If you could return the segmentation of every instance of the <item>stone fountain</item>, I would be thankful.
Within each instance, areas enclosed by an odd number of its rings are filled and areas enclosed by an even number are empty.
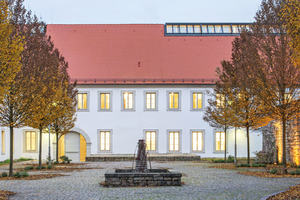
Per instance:
[[[146,145],[145,140],[139,140],[137,146],[138,147],[137,156],[134,160],[135,162],[135,168],[129,169],[121,169],[111,170],[105,173],[105,187],[121,187],[144,186],[181,186],[181,180],[182,174],[178,172],[166,169],[151,169],[151,165],[150,160],[148,160],[150,169],[148,169],[147,161],[147,157]]]

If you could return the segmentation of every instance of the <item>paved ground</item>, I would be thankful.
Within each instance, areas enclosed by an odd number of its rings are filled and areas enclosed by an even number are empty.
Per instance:
[[[76,172],[64,173],[71,176],[56,177],[51,179],[37,180],[28,180],[0,181],[0,189],[17,192],[17,195],[11,196],[11,199],[104,199],[189,199],[259,199],[265,196],[288,188],[292,186],[300,184],[300,178],[262,178],[249,176],[238,174],[233,170],[228,170],[212,168],[207,167],[212,164],[189,162],[152,162],[152,168],[160,168],[162,167],[174,169],[184,174],[182,180],[186,184],[180,187],[155,187],[107,188],[100,186],[100,182],[104,181],[104,173],[109,169],[131,167],[133,162],[103,162],[99,163],[90,163],[89,166],[100,167],[104,169],[92,169]]]

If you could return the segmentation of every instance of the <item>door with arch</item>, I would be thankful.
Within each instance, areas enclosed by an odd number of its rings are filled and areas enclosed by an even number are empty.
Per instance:
[[[64,155],[66,156],[74,162],[85,162],[86,152],[86,141],[84,137],[80,134],[76,132],[70,132],[66,134],[62,136],[61,136],[58,142],[58,156],[60,157]]]

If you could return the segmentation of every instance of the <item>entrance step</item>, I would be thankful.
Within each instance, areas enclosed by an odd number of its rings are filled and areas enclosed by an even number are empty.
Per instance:
[[[201,158],[201,156],[194,154],[152,154],[148,155],[150,157],[150,161],[199,161]],[[86,157],[86,161],[89,162],[94,162],[113,161],[133,161],[134,154],[92,154],[91,155]]]

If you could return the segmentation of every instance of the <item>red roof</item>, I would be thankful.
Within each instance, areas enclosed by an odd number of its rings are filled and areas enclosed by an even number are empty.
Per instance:
[[[229,59],[231,55],[231,42],[235,36],[164,36],[164,24],[122,24],[106,25],[47,25],[47,34],[50,35],[55,45],[69,63],[69,73],[72,79],[77,79],[79,84],[125,84],[157,84],[164,83],[187,84],[211,83],[216,78],[215,73],[215,68],[221,66],[220,61],[224,59]]]

